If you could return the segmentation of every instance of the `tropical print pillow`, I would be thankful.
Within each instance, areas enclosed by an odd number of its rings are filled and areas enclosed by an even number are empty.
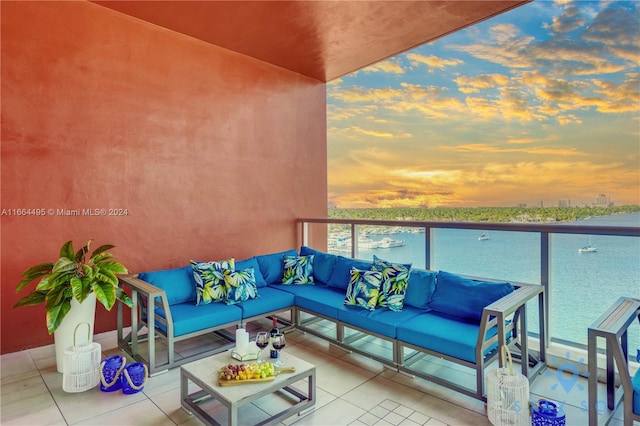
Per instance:
[[[314,284],[313,267],[314,255],[302,256],[290,256],[286,255],[283,256],[284,262],[282,284],[289,285],[293,284],[297,285]]]
[[[379,271],[382,275],[382,281],[381,289],[377,303],[377,306],[386,307],[391,310],[398,312],[402,310],[404,305],[404,301],[409,280],[411,264],[404,264],[392,263],[381,259],[374,255],[373,258],[374,262],[371,270]]]
[[[227,260],[206,262],[189,261],[193,270],[193,274],[196,284],[196,305],[201,305],[208,304],[212,302],[220,302],[226,299],[225,274],[235,270],[235,259],[231,258]]]
[[[254,268],[248,268],[241,271],[228,272],[224,277],[226,288],[226,294],[225,303],[229,305],[235,304],[259,297],[256,282]]]
[[[350,280],[348,285],[344,305],[350,305],[357,306],[371,311],[375,310],[379,294],[380,287],[382,283],[382,274],[377,271],[366,271],[353,268],[350,271]]]

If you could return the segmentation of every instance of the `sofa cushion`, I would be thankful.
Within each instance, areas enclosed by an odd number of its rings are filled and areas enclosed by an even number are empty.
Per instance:
[[[284,255],[297,256],[298,254],[295,249],[269,254],[256,256],[261,272],[267,284],[279,283],[282,281],[283,273],[283,259]]]
[[[633,407],[632,411],[636,414],[640,415],[640,369],[638,369],[634,375],[632,379],[633,397]]]
[[[187,302],[192,302],[196,301],[196,294],[195,283],[192,267],[188,265],[179,268],[146,272],[142,272],[138,274],[138,278],[155,286],[165,291],[168,301],[170,305]]]
[[[224,278],[225,272],[235,271],[235,259],[231,258],[227,260],[204,262],[190,261],[193,270],[193,274],[196,284],[195,288],[197,297],[196,305],[210,304],[213,301],[219,302],[225,300],[226,294],[226,288]]]
[[[478,321],[482,318],[483,308],[506,295],[514,291],[514,287],[509,283],[497,283],[477,281],[443,271],[439,271],[436,278],[436,287],[430,307],[437,312],[453,315],[467,319],[472,319]]]
[[[258,288],[265,287],[267,284],[265,280],[260,271],[260,267],[255,256],[250,258],[239,261],[235,260],[235,270],[243,270],[249,268],[254,268],[256,284]]]
[[[297,285],[314,284],[313,265],[314,255],[302,256],[294,256],[284,255],[283,266],[282,284],[289,285],[293,284]]]
[[[458,317],[446,315],[434,312],[428,312],[419,315],[406,322],[397,325],[397,339],[423,348],[475,363],[476,359],[475,349],[480,328],[480,324],[473,320],[465,320]],[[494,336],[497,332],[497,327],[493,327],[488,332],[488,336]],[[497,347],[497,343],[487,350],[486,354]]]
[[[390,338],[396,338],[396,330],[399,325],[423,313],[421,310],[407,306],[401,311],[397,312],[386,309],[376,309],[373,311],[364,310],[357,307],[344,305],[338,309],[338,319],[343,322],[380,335],[386,336]]]
[[[344,291],[334,288],[326,286],[291,286],[273,285],[272,287],[295,295],[295,303],[297,307],[334,319],[338,317],[337,310],[343,303],[345,295]]]
[[[231,325],[242,320],[242,310],[236,305],[227,305],[223,303],[214,303],[197,306],[192,303],[182,303],[171,306],[171,315],[173,320],[174,330],[174,336],[180,336],[210,328],[217,327],[224,325]],[[157,307],[155,312],[164,318],[164,312]],[[161,324],[157,324],[159,328],[166,332],[166,327]]]
[[[411,270],[411,264],[402,264],[389,262],[379,258],[373,254],[373,268],[381,273],[383,280],[379,297],[377,302],[377,306],[386,307],[391,310],[398,312],[402,310]]]
[[[333,254],[326,253],[312,249],[306,246],[302,246],[300,250],[300,255],[306,256],[310,255],[314,255],[313,264],[313,268],[314,282],[318,284],[322,284],[326,285],[328,282],[332,271],[335,265],[338,256]]]
[[[287,308],[294,305],[295,297],[292,293],[278,290],[283,286],[276,287],[269,286],[265,287],[259,288],[260,298],[248,300],[238,305],[242,310],[243,319],[245,319],[262,315]]]
[[[346,295],[343,304],[357,306],[372,311],[376,308],[382,282],[382,272],[367,270],[365,271],[354,268],[350,270],[350,280],[346,291]]]
[[[335,264],[328,281],[327,284],[332,287],[344,290],[346,290],[350,280],[350,272],[353,267],[360,270],[370,270],[373,263],[368,261],[354,259],[341,256],[337,256]]]
[[[247,269],[240,271],[229,272],[224,275],[226,289],[225,304],[235,304],[244,302],[248,300],[258,298],[259,296],[256,284],[254,268],[247,268]]]
[[[433,271],[428,271],[420,269],[412,269],[409,278],[404,301],[404,306],[410,306],[421,309],[430,309],[429,307],[436,285],[436,277],[437,273]]]

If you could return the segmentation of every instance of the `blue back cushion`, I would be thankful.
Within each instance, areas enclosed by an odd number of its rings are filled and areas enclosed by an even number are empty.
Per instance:
[[[236,271],[242,271],[253,267],[255,273],[255,277],[256,285],[258,288],[267,286],[267,283],[264,278],[260,271],[260,267],[256,257],[251,257],[251,258],[235,262],[235,267]]]
[[[409,278],[408,285],[405,296],[404,304],[410,306],[420,309],[428,309],[434,293],[436,285],[436,272],[417,269],[412,269]]]
[[[349,284],[350,278],[350,272],[352,268],[360,270],[370,270],[374,262],[353,259],[342,256],[337,256],[336,262],[328,280],[327,284],[332,287],[340,289],[346,290]]]
[[[302,246],[300,250],[300,255],[305,256],[314,255],[313,266],[313,270],[314,280],[318,283],[323,284],[327,284],[338,257],[337,255],[330,254],[315,250],[306,246]]]
[[[438,312],[472,320],[480,320],[482,315],[483,308],[504,296],[514,291],[514,287],[509,283],[495,283],[471,280],[460,276],[443,271],[438,271],[436,279],[436,287],[431,304],[432,310]]]
[[[297,250],[292,249],[286,251],[270,254],[255,256],[259,265],[259,268],[267,284],[282,283],[284,268],[284,255],[297,256],[298,254]]]
[[[146,272],[142,272],[138,274],[138,278],[155,286],[162,289],[166,292],[169,305],[188,302],[195,302],[196,298],[195,281],[193,277],[193,271],[190,265],[179,268]]]

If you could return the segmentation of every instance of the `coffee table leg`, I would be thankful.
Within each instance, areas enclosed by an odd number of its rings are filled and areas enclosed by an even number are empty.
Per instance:
[[[238,407],[236,404],[232,404],[229,409],[229,413],[228,424],[230,426],[237,426]]]

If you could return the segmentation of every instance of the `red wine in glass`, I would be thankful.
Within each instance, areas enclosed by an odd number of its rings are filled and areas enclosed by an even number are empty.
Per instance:
[[[260,356],[260,361],[262,362],[264,357],[263,353],[265,348],[269,345],[270,337],[268,333],[266,332],[259,332],[256,337],[256,346],[257,346],[261,349]]]
[[[277,359],[274,365],[282,365],[279,354],[280,350],[281,350],[285,347],[286,343],[285,337],[283,333],[279,333],[275,335],[274,335],[272,343],[272,345],[275,351],[277,351],[278,355]]]

